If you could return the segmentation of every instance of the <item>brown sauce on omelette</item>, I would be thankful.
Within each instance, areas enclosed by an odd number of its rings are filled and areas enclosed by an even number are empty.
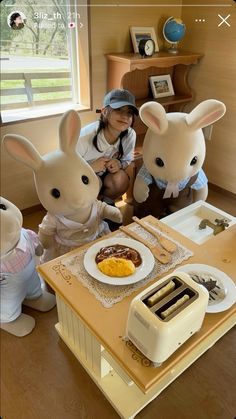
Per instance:
[[[116,244],[110,246],[102,247],[95,257],[95,260],[97,264],[107,258],[112,257],[124,259],[132,261],[135,267],[137,267],[141,265],[142,261],[142,259],[138,251],[125,245]]]

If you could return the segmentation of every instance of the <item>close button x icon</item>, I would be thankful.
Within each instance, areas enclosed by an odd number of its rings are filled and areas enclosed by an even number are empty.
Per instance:
[[[227,21],[227,19],[231,16],[230,14],[224,18],[225,17],[222,17],[219,13],[218,16],[221,20],[221,21],[218,25],[219,28],[224,22],[227,26],[231,27],[229,26],[231,26]]]

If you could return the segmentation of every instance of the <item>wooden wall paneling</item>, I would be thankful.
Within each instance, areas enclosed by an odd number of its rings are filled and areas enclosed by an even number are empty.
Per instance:
[[[236,194],[236,169],[235,165],[236,145],[235,135],[236,129],[236,56],[234,46],[236,43],[236,7],[232,3],[232,7],[223,7],[218,9],[213,7],[182,7],[182,18],[186,25],[187,29],[186,34],[183,40],[180,44],[180,48],[190,48],[201,52],[205,54],[198,67],[193,68],[189,75],[190,84],[196,94],[194,102],[184,107],[188,113],[195,105],[204,100],[212,98],[220,100],[225,103],[227,111],[223,118],[213,125],[212,139],[206,143],[207,153],[204,168],[210,182],[224,189]],[[225,17],[230,14],[228,21],[231,26],[223,24],[219,27],[220,20],[218,13]],[[196,4],[193,0],[183,0],[183,4]],[[205,23],[196,23],[195,19],[205,18]],[[231,3],[223,0],[222,4]]]

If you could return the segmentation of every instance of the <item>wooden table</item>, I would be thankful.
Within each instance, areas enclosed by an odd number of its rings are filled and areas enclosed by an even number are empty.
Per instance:
[[[153,368],[150,363],[135,347],[124,340],[126,321],[130,302],[142,289],[125,298],[111,308],[104,308],[100,302],[72,275],[61,264],[63,256],[40,266],[38,271],[56,292],[59,322],[55,325],[58,333],[122,418],[132,418],[200,356],[208,349],[236,323],[236,305],[226,311],[215,314],[206,314],[201,330],[191,338],[159,368]],[[165,225],[160,223],[164,232],[194,252],[194,256],[183,263],[203,263],[214,266],[228,274],[236,283],[236,224],[199,246]],[[144,220],[151,221],[152,217],[148,216]],[[71,255],[75,254],[78,250],[74,250]],[[115,232],[109,236],[115,236]]]

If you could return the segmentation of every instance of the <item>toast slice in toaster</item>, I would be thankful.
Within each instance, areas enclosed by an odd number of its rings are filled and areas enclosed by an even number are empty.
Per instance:
[[[169,281],[164,287],[160,288],[159,290],[149,297],[148,298],[146,303],[148,307],[152,307],[154,305],[163,298],[172,292],[175,288],[175,284],[173,280]]]
[[[188,300],[190,299],[189,295],[187,294],[185,294],[172,305],[162,312],[160,314],[161,318],[164,319],[165,319],[180,307]]]

